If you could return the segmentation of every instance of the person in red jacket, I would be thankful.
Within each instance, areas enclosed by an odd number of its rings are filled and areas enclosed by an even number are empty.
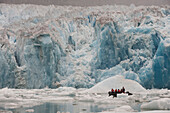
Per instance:
[[[120,90],[118,88],[118,93],[120,93]]]
[[[117,93],[117,89],[115,89],[116,94]]]
[[[111,91],[114,92],[113,87]]]

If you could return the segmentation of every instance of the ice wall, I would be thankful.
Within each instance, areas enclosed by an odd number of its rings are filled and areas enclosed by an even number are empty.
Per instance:
[[[38,36],[31,39],[18,40],[16,44],[17,49],[16,52],[16,57],[18,64],[18,66],[23,67],[25,67],[25,76],[23,76],[26,82],[26,87],[29,88],[42,88],[47,86],[52,87],[54,86],[51,84],[57,80],[58,80],[56,73],[57,69],[58,60],[61,55],[61,52],[57,44],[54,44],[49,34],[42,34]],[[23,47],[20,46],[23,45]]]
[[[107,6],[85,7],[57,6],[19,5],[12,5],[0,4],[0,69],[0,87],[21,88],[42,88],[46,87],[55,88],[61,86],[69,86],[78,88],[85,87],[90,87],[103,80],[112,76],[121,75],[128,79],[135,80],[147,88],[170,88],[170,50],[169,46],[170,32],[170,6],[153,6],[147,7],[141,6],[135,7],[134,5],[128,6]]]
[[[169,82],[170,76],[170,38],[168,38],[166,39],[161,42],[157,51],[154,59],[153,60],[153,64],[154,80],[154,87],[161,88],[163,87],[164,88],[168,87],[169,89],[170,84],[170,80]]]

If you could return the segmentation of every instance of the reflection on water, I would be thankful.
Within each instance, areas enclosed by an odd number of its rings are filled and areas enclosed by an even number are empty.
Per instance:
[[[55,101],[55,103],[46,103],[32,107],[26,108],[22,107],[14,109],[8,109],[0,108],[0,113],[1,113],[1,110],[8,111],[12,111],[14,113],[26,113],[30,112],[39,113],[95,113],[99,112],[106,111],[119,107],[123,106],[125,104],[121,104],[119,103],[118,105],[111,103],[105,104],[97,104],[93,102],[88,102],[72,101]],[[141,103],[131,103],[130,105],[133,110],[136,111],[140,112]],[[5,113],[12,113],[10,112],[2,112]]]
[[[34,113],[56,113],[58,112],[63,113],[61,112],[68,113],[80,113],[80,112],[84,113],[88,113],[92,112],[95,113],[100,112],[104,110],[111,109],[109,108],[114,108],[112,104],[112,106],[100,105],[88,102],[79,102],[75,103],[69,102],[61,102],[59,103],[45,103],[41,105],[35,106],[31,108],[20,108],[12,110],[15,113],[27,113],[29,112],[25,112],[29,109],[33,109]]]

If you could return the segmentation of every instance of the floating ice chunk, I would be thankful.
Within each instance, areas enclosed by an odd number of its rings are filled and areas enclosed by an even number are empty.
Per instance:
[[[106,93],[113,88],[114,89],[120,89],[124,86],[126,90],[126,91],[133,92],[144,92],[145,90],[140,84],[135,81],[127,79],[124,79],[124,77],[120,75],[116,75],[118,76],[111,77],[107,79],[102,81],[103,82],[100,82],[93,87],[85,91],[85,92],[92,93]]]
[[[4,97],[8,98],[15,97],[15,93],[11,90],[10,90],[7,88],[3,88],[1,91],[4,96]]]
[[[148,103],[143,104],[141,105],[141,109],[148,110],[170,110],[170,98],[161,98],[163,99],[154,100]]]
[[[94,98],[92,96],[88,95],[87,95],[84,97],[79,98],[79,101],[84,102],[94,102]]]
[[[125,94],[121,93],[123,94],[119,94],[118,93],[117,98],[123,98],[128,97],[128,94]]]
[[[63,91],[66,92],[71,91],[75,91],[76,89],[72,87],[61,87],[57,88],[58,91],[63,92]]]
[[[60,87],[56,90],[61,93],[57,95],[66,96],[73,96],[71,97],[75,96],[76,89],[72,87]]]
[[[12,111],[2,110],[0,110],[0,113],[14,113]]]
[[[114,109],[115,112],[130,112],[134,111],[129,105],[125,105]]]
[[[102,113],[131,113],[135,111],[128,105],[126,105],[116,108],[114,110],[99,112]]]
[[[27,112],[34,112],[34,109],[26,109],[28,110],[24,110]]]
[[[5,105],[5,108],[12,109],[18,108],[22,106],[21,105],[17,103],[9,103]]]

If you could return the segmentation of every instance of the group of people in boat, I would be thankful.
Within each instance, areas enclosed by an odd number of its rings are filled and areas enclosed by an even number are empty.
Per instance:
[[[114,93],[125,93],[125,88],[123,86],[122,89],[115,89],[115,91],[112,87],[111,92]]]
[[[108,92],[109,96],[113,95],[113,97],[117,97],[117,93],[118,94],[124,93],[130,95],[134,95],[128,91],[125,92],[125,88],[123,86],[122,89],[115,89],[115,91],[112,87],[111,91]]]

